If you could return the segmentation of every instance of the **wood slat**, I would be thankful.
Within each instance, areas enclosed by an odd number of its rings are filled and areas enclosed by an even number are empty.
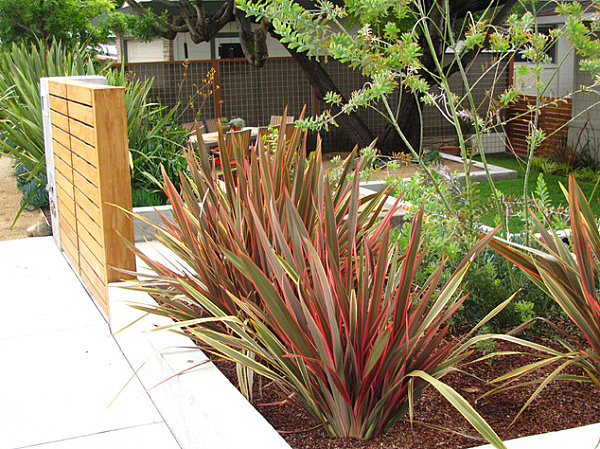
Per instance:
[[[74,83],[70,83],[66,85],[66,97],[71,101],[81,103],[87,105],[92,105],[92,90],[87,86]]]
[[[70,224],[65,214],[59,211],[59,217],[61,228],[67,238],[70,240],[73,245],[77,246],[78,239],[77,232]]]
[[[80,261],[81,267],[80,275],[86,286],[93,297],[104,310],[108,315],[108,288],[95,278],[92,271],[88,269],[86,261]]]
[[[78,155],[84,160],[88,162],[91,166],[97,167],[97,152],[95,148],[76,138],[72,136],[71,141],[71,149],[73,153]]]
[[[66,189],[61,185],[57,183],[57,198],[63,202],[64,207],[67,207],[74,216],[75,212],[74,192],[72,186]]]
[[[61,237],[61,247],[71,262],[71,263],[76,269],[79,274],[79,252],[77,246],[71,242],[61,227],[60,233]]]
[[[80,191],[79,189],[75,188],[75,201],[76,205],[80,207],[83,211],[89,215],[92,220],[98,223],[101,223],[102,217],[99,207],[99,205],[93,202]]]
[[[100,201],[100,197],[99,192],[97,186],[91,183],[77,171],[73,172],[74,178],[74,184],[84,195],[95,203],[99,205]]]
[[[67,148],[70,148],[70,137],[68,133],[57,127],[53,125],[52,128],[52,138]]]
[[[53,144],[53,149],[55,158],[57,157],[61,159],[64,163],[70,166],[72,165],[71,151],[58,142],[54,141]]]
[[[126,210],[131,210],[131,198],[128,143],[127,138],[127,121],[125,99],[125,93],[123,88],[95,89],[93,103],[96,110],[96,143],[98,150],[98,172],[102,181],[99,187],[103,205],[103,224],[108,270],[108,282],[122,280],[130,276],[125,275],[112,267],[130,270],[135,270],[135,257],[122,239],[133,242],[134,238],[132,217],[112,205],[118,205]]]
[[[68,113],[67,101],[65,98],[61,98],[53,95],[49,95],[49,105],[51,110],[58,112],[62,114],[67,115]]]
[[[67,116],[55,111],[50,111],[50,116],[52,125],[68,133],[69,131],[69,119]]]
[[[78,121],[86,124],[93,128],[94,125],[94,119],[92,107],[87,105],[70,101],[68,103],[68,113],[70,117]]]
[[[80,249],[81,259],[86,260],[90,268],[95,274],[96,277],[100,280],[106,280],[105,265],[104,260],[100,260],[86,244],[81,238],[79,241],[80,245]]]
[[[55,170],[59,173],[64,177],[66,181],[72,184],[72,170],[71,166],[66,163],[61,159],[57,157],[54,158],[55,166]]]
[[[67,95],[67,87],[65,83],[53,80],[49,80],[48,82],[49,94],[52,95],[65,98]]]
[[[59,217],[61,217],[61,220],[65,220],[66,222],[75,233],[77,228],[77,222],[74,213],[75,209],[74,205],[70,205],[73,207],[68,207],[62,199],[56,199],[59,204]],[[76,241],[76,236],[75,234],[73,241]]]
[[[99,223],[95,221],[84,211],[80,207],[76,207],[77,213],[77,219],[83,227],[89,231],[89,233],[93,235],[97,240],[101,239],[102,234],[102,230]]]
[[[69,118],[69,125],[70,133],[72,136],[77,138],[92,146],[96,145],[95,144],[96,136],[94,128],[76,120]]]
[[[73,154],[73,168],[74,172],[77,172],[91,183],[98,186],[98,172],[96,168],[87,162],[82,158],[76,154]]]
[[[106,260],[104,249],[102,243],[97,241],[98,235],[94,236],[91,234],[89,230],[84,227],[80,220],[79,220],[77,231],[80,241],[83,241],[90,250],[96,257],[96,258],[102,262]],[[77,215],[79,218],[79,209],[77,209]]]

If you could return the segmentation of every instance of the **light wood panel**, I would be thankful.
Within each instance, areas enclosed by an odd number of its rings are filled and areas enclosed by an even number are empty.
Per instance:
[[[538,121],[537,127],[544,131],[547,136],[536,150],[536,156],[547,156],[560,149],[567,136],[568,130],[566,125],[571,118],[572,104],[572,99],[558,99],[550,97],[541,97]],[[506,131],[509,145],[516,153],[526,155],[528,151],[527,137],[529,133],[530,125],[533,121],[534,113],[531,109],[535,107],[536,101],[536,96],[522,95],[508,110],[508,117]]]
[[[133,243],[133,224],[130,216],[120,209],[131,210],[131,197],[126,115],[124,90],[120,88],[70,81],[49,81],[51,116],[60,228],[63,249],[91,294],[108,315],[108,283],[130,278],[119,270],[135,271],[135,257],[129,250],[123,239]]]

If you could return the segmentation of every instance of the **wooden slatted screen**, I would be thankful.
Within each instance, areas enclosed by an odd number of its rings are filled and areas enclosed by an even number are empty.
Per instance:
[[[546,132],[547,137],[536,150],[536,156],[544,156],[552,154],[563,142],[567,135],[567,122],[571,119],[572,99],[558,99],[550,97],[542,97],[540,102],[541,108],[537,126]],[[513,105],[508,110],[508,124],[506,128],[508,142],[510,146],[516,153],[526,155],[528,151],[527,139],[530,124],[533,120],[534,115],[530,108],[535,106],[535,96],[524,95]]]
[[[88,290],[108,315],[108,283],[130,278],[117,269],[135,270],[135,258],[123,240],[134,241],[132,219],[120,209],[132,210],[124,88],[71,81],[49,81],[49,100],[54,154],[57,200],[62,248]]]

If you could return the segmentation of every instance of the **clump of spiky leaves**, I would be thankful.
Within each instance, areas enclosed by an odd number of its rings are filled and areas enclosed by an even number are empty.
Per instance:
[[[528,406],[548,383],[554,380],[565,380],[590,381],[600,388],[600,295],[598,291],[597,278],[600,273],[600,235],[597,218],[593,215],[587,199],[577,184],[574,177],[569,176],[569,190],[565,192],[569,202],[570,225],[571,229],[570,244],[563,242],[564,236],[559,236],[549,225],[548,229],[533,213],[531,218],[535,223],[540,237],[537,242],[539,246],[531,248],[498,240],[491,241],[490,246],[506,258],[520,267],[531,280],[557,302],[575,326],[577,326],[587,341],[589,348],[579,350],[565,341],[560,341],[568,351],[563,353],[547,347],[519,340],[517,342],[538,351],[540,355],[540,360],[511,372],[497,379],[496,382],[507,381],[499,389],[503,390],[516,385],[523,376],[543,367],[558,363],[558,367],[549,375],[539,380],[539,385],[522,409],[519,414]],[[572,366],[580,368],[582,375],[565,374],[565,368]]]
[[[155,230],[157,239],[183,259],[179,272],[141,255],[155,273],[154,280],[139,287],[162,295],[163,305],[137,307],[142,310],[175,318],[180,322],[162,328],[183,329],[212,352],[230,359],[276,382],[319,421],[330,436],[368,438],[378,434],[412,409],[412,403],[428,382],[433,385],[488,439],[498,447],[504,446],[488,425],[456,392],[438,380],[465,356],[467,344],[446,341],[447,321],[463,301],[455,294],[469,265],[491,236],[478,243],[446,284],[439,286],[443,265],[420,288],[412,283],[421,259],[420,246],[422,211],[416,216],[406,254],[388,243],[393,206],[381,220],[383,194],[361,199],[357,177],[342,177],[332,190],[323,169],[319,150],[307,161],[304,150],[298,151],[299,131],[287,144],[280,135],[275,153],[252,151],[248,159],[234,144],[232,155],[222,141],[223,181],[216,178],[202,150],[199,159],[188,155],[190,175],[182,179],[182,193],[177,193],[168,179],[165,188],[173,206],[173,219]]]

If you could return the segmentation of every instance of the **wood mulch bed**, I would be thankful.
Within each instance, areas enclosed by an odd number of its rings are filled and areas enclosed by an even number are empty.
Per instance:
[[[493,387],[484,382],[534,360],[528,356],[508,356],[465,366],[464,372],[452,372],[442,379],[468,400],[504,440],[600,422],[600,391],[590,383],[552,382],[520,417],[513,426],[509,427],[510,423],[536,387],[524,387],[500,394],[488,396],[478,401],[478,397]],[[486,443],[459,413],[454,409],[432,388],[427,388],[416,404],[415,420],[444,428],[450,431],[440,431],[424,425],[399,422],[384,434],[369,441],[327,438],[323,431],[314,427],[318,424],[300,407],[285,398],[276,386],[263,380],[261,387],[256,389],[254,405],[294,449],[373,449],[377,448],[396,449],[456,449],[478,446]],[[232,363],[220,361],[216,363],[220,370],[235,384],[235,369]],[[496,345],[496,350],[520,350],[517,346],[499,341]],[[543,345],[553,344],[548,340],[542,340]],[[541,376],[547,375],[551,370],[546,370]],[[466,435],[462,437],[451,431]],[[482,354],[473,354],[474,359]],[[476,376],[479,380],[465,373]]]

